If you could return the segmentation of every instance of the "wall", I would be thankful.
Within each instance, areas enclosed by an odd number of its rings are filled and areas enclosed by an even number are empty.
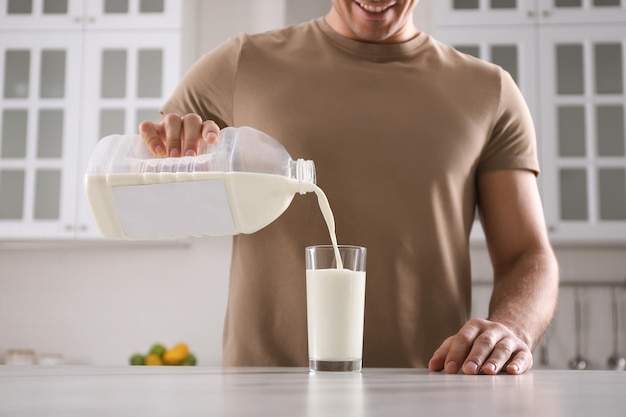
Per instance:
[[[0,364],[4,352],[11,348],[29,348],[41,353],[63,353],[66,363],[79,364],[114,365],[125,364],[133,352],[147,350],[154,341],[172,345],[180,341],[188,343],[203,365],[219,365],[221,356],[221,336],[229,266],[230,238],[211,239],[207,238],[168,244],[136,244],[81,242],[0,242]],[[281,1],[240,0],[227,2],[186,0],[191,7],[186,12],[189,31],[185,36],[182,66],[188,67],[198,55],[238,32],[263,30],[282,25],[284,13],[296,20],[300,15]],[[557,316],[548,336],[549,366],[563,368],[574,354],[573,287],[567,286],[570,282],[606,281],[623,282],[626,276],[626,247],[595,247],[559,245],[556,249],[564,282]],[[603,368],[612,348],[611,334],[610,292],[607,288],[591,287],[583,290],[583,353],[590,358],[594,368]],[[472,269],[475,280],[488,281],[492,274],[485,247],[476,246],[472,251]],[[490,287],[476,284],[474,294],[474,316],[485,317]],[[427,32],[430,25],[431,1],[422,0],[416,12],[417,24]],[[620,327],[622,351],[626,352],[626,298],[622,289],[620,295],[621,321]]]

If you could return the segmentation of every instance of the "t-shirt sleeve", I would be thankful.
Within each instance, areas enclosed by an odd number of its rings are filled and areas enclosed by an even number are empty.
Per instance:
[[[161,108],[161,114],[175,113],[183,115],[190,113],[195,113],[201,116],[203,120],[214,120],[222,128],[233,125],[233,98],[237,73],[238,60],[240,55],[242,39],[238,38],[231,38],[213,50],[203,55],[185,74],[166,103]]]
[[[497,170],[518,169],[531,170],[537,177],[540,171],[537,153],[537,144],[535,130],[532,118],[526,102],[521,92],[508,72],[500,70],[501,89],[497,114],[489,140],[482,153],[478,166],[478,173]]]

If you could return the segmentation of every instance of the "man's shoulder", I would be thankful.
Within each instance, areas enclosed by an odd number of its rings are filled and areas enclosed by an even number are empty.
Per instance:
[[[245,34],[241,35],[243,42],[247,43],[263,45],[277,45],[288,43],[297,42],[307,38],[313,37],[321,32],[315,20],[305,22],[291,25],[285,27],[252,34]]]

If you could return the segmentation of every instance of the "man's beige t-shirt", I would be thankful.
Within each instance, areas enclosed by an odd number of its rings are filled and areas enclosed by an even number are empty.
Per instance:
[[[511,77],[497,66],[466,56],[424,34],[402,44],[381,45],[358,42],[339,36],[321,19],[263,34],[238,36],[205,55],[189,70],[162,112],[183,114],[194,112],[223,126],[251,126],[263,131],[281,142],[292,157],[314,160],[318,184],[328,197],[335,216],[338,243],[366,246],[368,250],[363,365],[369,367],[424,367],[439,344],[465,324],[471,309],[470,262],[468,238],[475,216],[477,175],[488,170],[525,169],[539,173],[533,124],[525,102]],[[304,250],[306,246],[331,243],[328,232],[314,194],[296,195],[287,211],[269,226],[253,234],[234,236],[229,295],[224,331],[223,363],[227,366],[308,366]]]

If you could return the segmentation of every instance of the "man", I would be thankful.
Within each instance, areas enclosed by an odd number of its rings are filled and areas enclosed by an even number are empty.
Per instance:
[[[525,103],[510,76],[500,68],[459,53],[417,30],[411,16],[419,0],[334,0],[326,17],[269,33],[234,38],[208,53],[190,70],[162,110],[163,116],[157,123],[143,122],[139,129],[155,156],[195,155],[199,140],[216,141],[220,127],[250,125],[280,140],[293,157],[315,160],[319,186],[326,192],[335,216],[339,243],[367,246],[368,262],[363,364],[372,367],[428,367],[433,371],[470,374],[523,373],[532,366],[532,352],[553,316],[558,290],[558,267],[548,240],[535,178],[539,171],[533,125]],[[255,234],[234,236],[229,300],[224,331],[224,365],[307,366],[306,323],[303,250],[306,246],[330,241],[313,195],[297,196],[287,211],[273,223]],[[472,300],[468,235],[478,206],[494,270],[494,284],[488,319],[468,319]]]

